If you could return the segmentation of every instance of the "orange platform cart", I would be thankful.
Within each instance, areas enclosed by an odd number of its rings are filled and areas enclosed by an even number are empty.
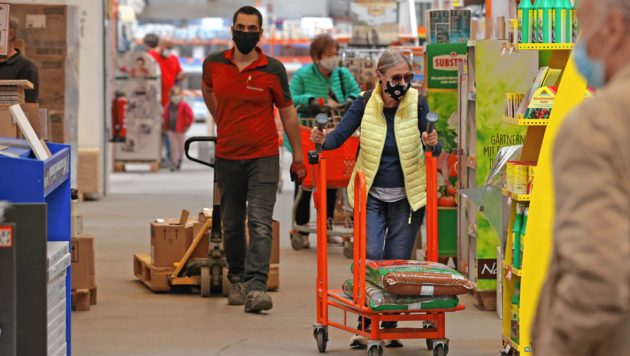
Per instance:
[[[433,350],[433,356],[444,356],[448,354],[449,342],[445,334],[445,314],[465,309],[464,304],[452,309],[442,309],[386,311],[374,311],[366,305],[365,287],[366,283],[366,210],[367,193],[365,175],[360,170],[356,175],[355,180],[354,239],[353,298],[349,298],[340,290],[329,290],[328,285],[326,215],[326,206],[327,158],[318,156],[318,161],[315,165],[317,222],[317,278],[316,282],[317,322],[312,326],[319,352],[325,352],[328,340],[328,330],[330,326],[365,336],[369,339],[367,350],[367,356],[381,356],[383,352],[384,340],[399,339],[426,339],[429,350]],[[432,153],[426,153],[427,179],[427,260],[437,262],[438,254],[437,225],[437,158],[432,157]],[[347,324],[347,313],[372,319],[372,327],[370,331],[361,331]],[[380,329],[379,324],[384,321],[423,321],[422,328],[413,328]],[[329,320],[329,311],[331,307],[343,310],[343,323]],[[353,323],[357,320],[352,318]],[[313,163],[315,158],[311,157]]]

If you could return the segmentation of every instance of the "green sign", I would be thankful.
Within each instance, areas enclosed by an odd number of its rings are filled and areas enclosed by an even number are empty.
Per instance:
[[[458,79],[458,64],[467,61],[467,43],[458,43],[456,44],[429,44],[427,47],[427,71],[428,75],[427,86],[428,89],[457,89]]]

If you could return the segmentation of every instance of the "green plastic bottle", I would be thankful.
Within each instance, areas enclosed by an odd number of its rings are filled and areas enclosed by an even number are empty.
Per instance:
[[[520,313],[520,283],[515,283],[515,294],[511,300],[511,333],[510,337],[514,342],[519,343],[519,335]]]
[[[520,269],[520,262],[521,240],[521,236],[523,223],[524,211],[524,205],[520,203],[517,203],[516,208],[516,212],[515,221],[513,226],[513,230],[514,236],[512,248],[513,256],[513,266],[518,269]]]
[[[532,39],[535,33],[535,25],[534,25],[536,16],[535,15],[534,7],[530,0],[522,0],[518,8],[519,33],[519,37],[518,39],[520,43],[532,43]]]
[[[577,18],[577,9],[579,1],[580,0],[575,0],[575,1],[571,14],[571,40],[572,44],[577,42],[578,35],[580,30],[579,25]]]
[[[565,34],[565,43],[573,43],[573,37],[572,33],[573,19],[574,13],[572,5],[570,0],[563,0],[565,1],[565,5],[564,5],[567,12],[566,20],[565,27],[566,25]]]
[[[533,22],[533,30],[532,43],[541,43],[542,39],[542,16],[540,23],[538,18],[539,14],[539,10],[542,2],[542,0],[535,0],[533,6],[534,13]],[[539,41],[539,38],[541,38],[541,41]]]
[[[553,15],[553,0],[541,0],[540,6],[538,10],[538,21],[540,29],[539,32],[539,43],[552,43],[553,37],[552,23]]]
[[[553,7],[553,43],[571,43],[571,30],[570,32],[571,25],[567,25],[571,22],[571,17],[572,7],[569,0],[555,0]]]

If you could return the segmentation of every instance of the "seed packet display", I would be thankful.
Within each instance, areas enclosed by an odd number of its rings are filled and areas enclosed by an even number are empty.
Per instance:
[[[365,290],[366,300],[366,306],[370,307],[373,311],[410,310],[445,309],[451,309],[457,307],[459,301],[456,296],[426,296],[398,295],[390,293],[380,288],[371,282],[366,282]],[[342,288],[345,295],[351,298],[353,297],[353,280],[351,279],[343,284]]]
[[[450,43],[466,43],[471,37],[471,10],[450,10]]]
[[[437,24],[444,24],[449,25],[448,31],[450,32],[450,13],[448,10],[428,10],[429,16],[429,43],[433,44],[438,43],[450,43],[448,42],[438,42],[437,35]],[[442,26],[442,30],[444,30],[444,26]],[[449,33],[448,37],[450,38],[450,33]]]
[[[472,283],[460,273],[449,267],[443,264],[432,262],[404,260],[395,260],[373,261],[367,260],[367,278],[373,283],[389,292],[394,294],[427,296],[436,295],[454,295],[467,294],[473,287]]]

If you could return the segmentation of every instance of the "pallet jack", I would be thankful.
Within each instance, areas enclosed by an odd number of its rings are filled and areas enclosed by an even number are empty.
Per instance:
[[[218,188],[215,162],[205,162],[190,156],[189,151],[190,145],[195,142],[217,142],[217,137],[193,137],[186,140],[185,145],[185,154],[188,159],[195,162],[214,169],[213,208],[212,212],[202,229],[194,238],[193,242],[180,262],[176,264],[176,268],[169,277],[170,285],[187,285],[200,287],[202,297],[208,297],[212,294],[221,294],[226,298],[229,294],[232,287],[227,275],[228,270],[225,256],[221,226],[220,201],[220,193]],[[199,243],[206,235],[210,230],[208,254],[206,258],[190,258]]]

